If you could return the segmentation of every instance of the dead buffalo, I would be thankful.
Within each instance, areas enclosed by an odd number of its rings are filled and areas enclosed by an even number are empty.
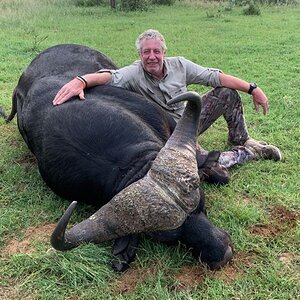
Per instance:
[[[74,99],[62,105],[53,107],[52,100],[61,86],[77,75],[94,72],[103,68],[117,68],[110,60],[99,52],[81,45],[59,45],[47,49],[35,58],[21,76],[13,95],[13,107],[8,122],[17,113],[19,131],[37,160],[40,173],[47,185],[57,194],[66,199],[91,203],[99,209],[88,219],[65,231],[76,202],[72,203],[58,224],[50,239],[53,247],[59,250],[71,249],[84,242],[100,243],[103,241],[115,239],[113,254],[119,259],[112,265],[118,270],[125,270],[134,258],[139,234],[147,233],[158,240],[169,243],[180,241],[192,249],[195,257],[214,269],[221,267],[232,258],[232,247],[228,234],[212,225],[205,215],[203,193],[200,189],[199,184],[203,174],[210,180],[215,181],[222,177],[214,176],[211,167],[218,158],[218,152],[212,152],[203,158],[195,149],[201,102],[198,94],[189,92],[176,98],[174,102],[188,100],[184,114],[177,125],[171,117],[156,104],[132,92],[110,86],[100,86],[88,89],[85,93],[86,101]]]

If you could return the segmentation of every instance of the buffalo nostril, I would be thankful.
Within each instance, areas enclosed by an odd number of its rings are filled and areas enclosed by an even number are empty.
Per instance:
[[[217,270],[221,268],[225,265],[232,259],[233,255],[233,250],[231,246],[229,245],[224,255],[222,260],[220,261],[207,262],[208,267],[212,270]],[[199,260],[202,264],[203,262],[203,260],[202,262],[201,257],[199,257]]]
[[[223,261],[224,263],[225,264],[232,259],[233,255],[233,251],[231,246],[228,246],[228,247],[225,253]]]

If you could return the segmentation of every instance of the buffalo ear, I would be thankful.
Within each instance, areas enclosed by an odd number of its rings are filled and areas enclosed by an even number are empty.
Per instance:
[[[136,255],[139,242],[139,237],[136,235],[127,235],[129,236],[122,237],[115,240],[112,253],[114,255],[114,259],[112,263],[112,267],[115,271],[119,272],[123,272],[127,270],[129,267],[131,262],[134,261]]]

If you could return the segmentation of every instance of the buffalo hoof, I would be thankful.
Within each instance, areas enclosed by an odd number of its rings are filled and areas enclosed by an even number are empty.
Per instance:
[[[135,259],[136,254],[139,241],[139,240],[138,236],[132,235],[127,235],[129,236],[122,237],[115,240],[113,247],[113,251],[114,259],[112,263],[112,268],[117,272],[124,272],[130,267],[130,263]]]

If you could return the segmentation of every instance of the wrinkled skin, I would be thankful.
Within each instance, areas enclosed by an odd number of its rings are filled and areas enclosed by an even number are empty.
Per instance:
[[[170,245],[176,245],[179,241],[186,245],[187,247],[192,249],[192,253],[195,259],[213,269],[219,269],[225,265],[232,257],[233,251],[233,246],[229,234],[218,228],[209,226],[209,222],[206,216],[204,194],[202,190],[201,192],[200,201],[197,208],[185,221],[182,226],[174,230],[155,232],[148,234],[155,240]],[[113,253],[116,259],[111,263],[114,269],[119,272],[123,272],[129,268],[131,261],[134,261],[138,247],[140,236],[136,235],[132,235],[121,238],[115,240]],[[206,232],[209,228],[210,233]],[[210,238],[212,236],[215,238]]]
[[[76,75],[94,72],[102,68],[116,68],[110,60],[98,52],[80,45],[60,45],[48,49],[36,58],[25,71],[20,79],[13,96],[13,108],[8,120],[12,119],[18,113],[18,126],[21,134],[30,149],[37,159],[40,173],[46,183],[55,193],[64,198],[93,204],[97,208],[104,206],[127,187],[143,178],[149,171],[155,159],[170,137],[176,125],[172,118],[157,105],[131,92],[109,86],[97,87],[85,90],[86,101],[72,100],[61,106],[53,107],[51,101],[60,87]],[[231,258],[232,254],[231,242],[227,234],[213,226],[207,219],[204,213],[204,202],[199,199],[198,209],[192,213],[187,210],[183,215],[187,214],[185,218],[176,225],[169,226],[170,230],[163,230],[163,235],[170,236],[172,242],[181,241],[194,249],[196,258],[206,263],[213,268],[218,268]],[[211,152],[206,158],[196,152],[191,156],[197,159],[199,177],[215,183],[225,183],[229,180],[227,172],[216,165],[219,152]],[[117,258],[121,258],[128,265],[134,258],[138,241],[135,234],[125,234],[124,237],[110,235],[111,239],[116,239],[113,252]],[[211,233],[208,240],[202,235],[203,229]],[[156,233],[157,239],[161,240],[162,233]],[[212,257],[203,253],[212,253]],[[109,233],[104,239],[109,239]],[[122,270],[123,266],[115,268]],[[186,238],[193,236],[193,239]]]

